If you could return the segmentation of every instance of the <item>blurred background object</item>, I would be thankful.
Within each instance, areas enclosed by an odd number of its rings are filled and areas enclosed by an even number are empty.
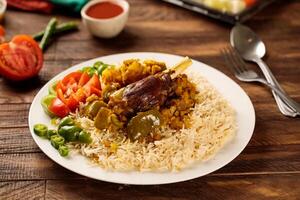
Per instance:
[[[7,0],[7,3],[10,8],[20,9],[21,10],[38,12],[45,13],[49,13],[53,12],[54,9],[59,9],[57,10],[64,9],[65,12],[66,11],[73,13],[79,14],[79,13],[81,9],[88,1],[89,0]]]
[[[6,0],[0,0],[0,22],[3,20],[5,11],[6,11],[7,5],[7,4]]]
[[[276,0],[162,0],[173,4],[205,15],[210,17],[230,23],[240,22],[244,22],[256,13],[266,6],[275,1]]]

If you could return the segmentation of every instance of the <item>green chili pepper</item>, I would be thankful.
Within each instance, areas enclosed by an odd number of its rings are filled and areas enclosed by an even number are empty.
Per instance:
[[[91,69],[87,72],[90,77],[97,73],[97,70],[93,68],[89,68]]]
[[[66,157],[68,155],[69,151],[68,147],[64,145],[60,145],[62,146],[59,146],[58,150],[60,155],[64,157]]]
[[[93,66],[97,71],[98,73],[98,75],[102,75],[103,71],[109,67],[112,67],[110,65],[106,64],[101,61],[97,61],[99,62],[95,62]]]
[[[79,71],[84,72],[90,71],[89,70],[93,67],[86,66],[88,67],[84,67]]]
[[[50,38],[53,34],[55,30],[57,22],[57,19],[56,18],[52,18],[47,25],[46,30],[45,28],[45,32],[41,40],[40,45],[39,45],[42,50],[46,50],[45,49],[48,44],[50,40]]]
[[[98,69],[98,74],[101,75],[102,75],[103,71],[109,67],[109,66],[110,65],[105,64],[101,65]]]
[[[42,124],[38,124],[34,125],[34,133],[39,136],[42,137],[46,137],[48,129],[48,127],[46,125]]]
[[[98,61],[94,63],[93,66],[93,67],[97,69],[102,65],[105,64],[101,61]]]
[[[47,133],[47,138],[50,139],[52,139],[50,138],[54,135],[57,135],[58,134],[56,130],[48,130]]]
[[[57,149],[60,147],[58,146],[64,145],[65,141],[65,140],[62,136],[56,135],[52,135],[50,139],[51,143],[52,146]]]
[[[88,144],[92,142],[92,139],[90,133],[83,131],[81,131],[78,136],[78,141],[82,143],[87,143]]]
[[[94,63],[92,67],[89,66],[87,67],[82,68],[81,72],[87,72],[89,76],[91,76],[95,74],[102,75],[103,71],[108,68],[112,68],[114,66],[106,64],[101,61],[98,61]]]
[[[58,131],[59,135],[63,137],[66,141],[76,141],[78,136],[78,135],[82,129],[76,126],[62,126]]]
[[[78,28],[78,26],[76,22],[70,21],[71,22],[62,23],[56,26],[55,31],[54,29],[54,34],[56,35],[60,33],[72,30],[77,30]],[[42,39],[43,35],[45,34],[45,30],[41,31],[33,35],[33,37],[35,40],[39,40]]]
[[[66,116],[68,117],[64,117],[60,122],[58,128],[61,128],[62,126],[66,126],[69,125],[67,126],[74,125],[75,124],[74,120],[70,117]]]
[[[50,85],[48,89],[49,95],[56,95],[56,90],[57,82],[59,81],[56,81]]]
[[[44,97],[43,97],[41,101],[41,104],[43,108],[45,113],[51,117],[52,117],[56,116],[49,110],[49,106],[53,100],[53,99],[57,97],[54,95],[48,95]]]
[[[52,125],[57,126],[60,122],[60,118],[56,117],[53,117],[50,121],[50,122]]]
[[[81,71],[84,72],[88,73],[88,74],[90,77],[94,75],[96,72],[97,74],[97,70],[95,68],[91,67],[84,67],[84,69],[83,67]]]

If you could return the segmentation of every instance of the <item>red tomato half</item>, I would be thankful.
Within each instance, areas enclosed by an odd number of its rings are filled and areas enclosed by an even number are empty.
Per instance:
[[[43,56],[42,51],[39,46],[37,42],[31,37],[26,35],[18,35],[13,38],[11,42],[7,43],[0,44],[0,73],[2,76],[12,80],[23,80],[28,79],[37,75],[41,68],[43,64]]]

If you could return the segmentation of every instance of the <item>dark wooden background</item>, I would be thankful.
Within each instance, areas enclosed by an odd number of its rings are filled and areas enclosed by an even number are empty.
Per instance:
[[[254,104],[257,116],[257,121],[254,135],[246,149],[232,162],[218,171],[200,178],[180,183],[156,186],[133,186],[113,184],[89,179],[71,172],[59,166],[44,155],[34,142],[29,132],[27,120],[29,107],[35,95],[41,87],[45,83],[58,73],[72,65],[95,57],[122,52],[147,51],[162,52],[186,55],[206,63],[234,78],[225,67],[219,49],[228,45],[230,26],[180,8],[155,0],[129,0],[131,7],[131,14],[125,30],[117,38],[109,40],[96,39],[90,36],[82,26],[80,32],[70,34],[57,38],[45,54],[45,65],[38,78],[19,84],[14,84],[6,81],[0,77],[0,199],[116,199],[120,200],[134,199],[175,200],[192,199],[283,199],[287,200],[300,199],[300,119],[287,118],[280,114],[269,90],[257,85],[238,82],[250,96]],[[293,98],[300,102],[300,1],[281,1],[272,5],[258,14],[246,23],[260,35],[267,45],[268,57],[265,59],[282,85]],[[9,37],[22,33],[32,34],[44,28],[51,16],[14,11],[9,10],[6,14],[5,26]],[[73,20],[74,18],[57,15],[61,21]]]

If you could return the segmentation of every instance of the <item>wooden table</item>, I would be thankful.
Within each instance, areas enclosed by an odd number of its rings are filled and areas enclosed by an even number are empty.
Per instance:
[[[300,199],[300,120],[287,118],[280,114],[269,90],[257,85],[238,82],[250,96],[254,104],[257,116],[257,121],[254,135],[246,149],[232,162],[218,171],[203,177],[181,183],[155,186],[133,186],[113,184],[89,179],[71,172],[61,167],[49,159],[36,145],[30,135],[27,121],[29,107],[35,95],[43,85],[55,75],[72,65],[99,56],[125,52],[146,51],[163,52],[189,56],[206,63],[225,73],[234,79],[232,75],[226,68],[220,53],[220,49],[228,44],[230,26],[157,0],[130,0],[131,6],[130,19],[124,32],[116,38],[111,40],[104,40],[91,37],[82,26],[80,32],[66,35],[56,39],[45,54],[45,65],[38,78],[19,84],[12,84],[0,77],[0,199],[147,199],[151,200],[182,199],[291,199]],[[268,53],[266,61],[271,67],[279,81],[291,96],[300,103],[300,1],[282,1],[272,5],[257,15],[246,24],[251,27],[260,35],[267,45]],[[6,22],[5,26],[9,37],[21,33],[32,34],[42,29],[49,20],[50,16],[14,11],[8,11],[6,15]],[[62,22],[73,18],[57,15]]]

